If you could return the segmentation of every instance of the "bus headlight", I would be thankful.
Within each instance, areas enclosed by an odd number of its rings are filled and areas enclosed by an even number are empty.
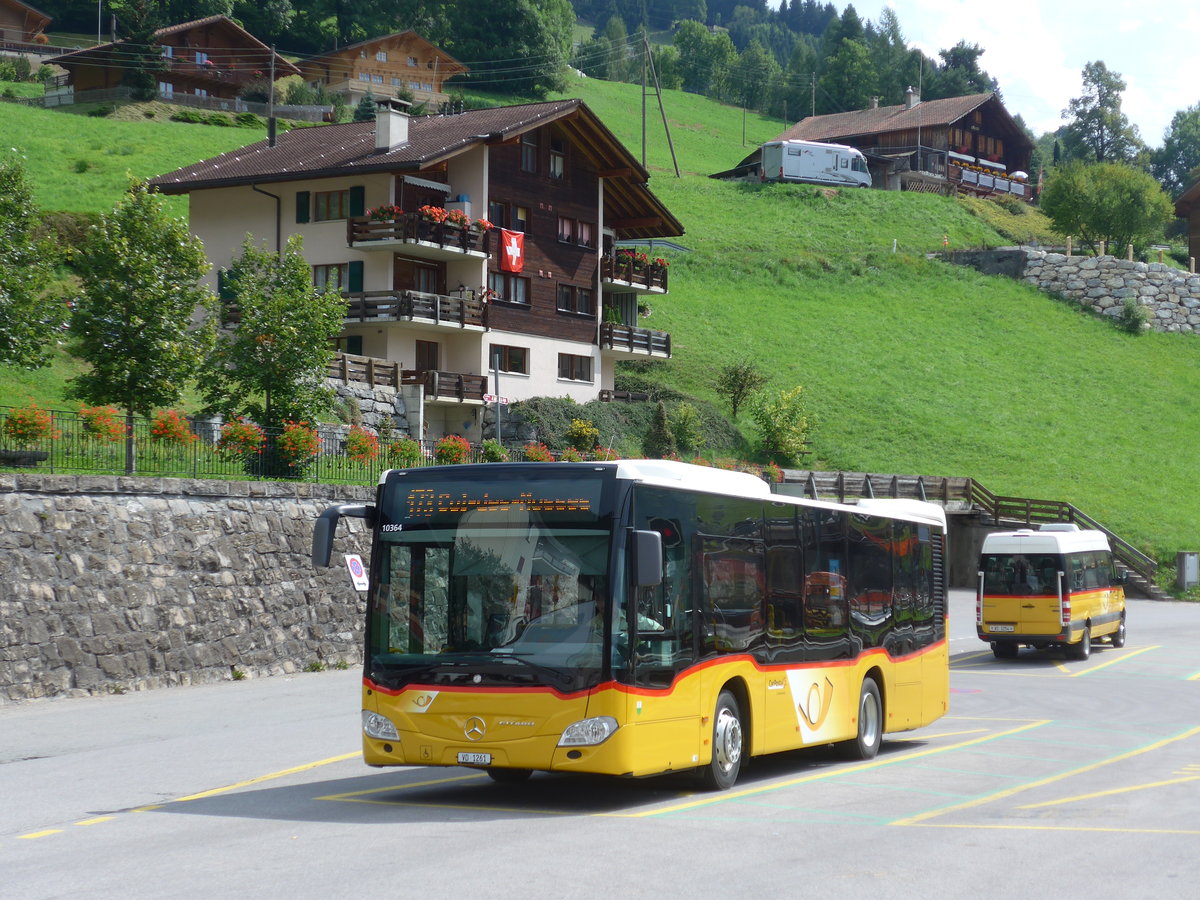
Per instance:
[[[586,719],[573,723],[565,729],[559,741],[557,746],[591,746],[601,744],[616,731],[618,726],[615,718],[607,716],[601,716]]]
[[[384,740],[399,740],[398,731],[391,720],[377,713],[367,710],[362,710],[363,729],[366,735],[372,738]]]

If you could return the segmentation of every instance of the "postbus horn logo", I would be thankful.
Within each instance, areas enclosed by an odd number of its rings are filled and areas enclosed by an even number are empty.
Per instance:
[[[815,730],[819,729],[825,720],[831,706],[833,695],[833,686],[830,680],[825,678],[825,688],[822,692],[820,685],[814,681],[810,686],[804,701],[798,704],[798,711],[810,727]]]

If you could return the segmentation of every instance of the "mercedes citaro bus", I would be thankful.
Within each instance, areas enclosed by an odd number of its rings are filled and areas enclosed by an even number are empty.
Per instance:
[[[754,475],[664,461],[630,460],[617,462],[484,464],[389,470],[381,476],[374,504],[332,506],[319,517],[312,546],[315,565],[329,565],[338,520],[349,515],[367,520],[371,538],[362,700],[363,757],[370,766],[473,766],[500,781],[521,781],[537,770],[639,776],[692,769],[711,788],[729,788],[748,756],[837,743],[853,758],[874,757],[885,734],[924,726],[946,712],[948,697],[944,512],[936,505],[913,501],[867,501],[850,506],[785,496]]]

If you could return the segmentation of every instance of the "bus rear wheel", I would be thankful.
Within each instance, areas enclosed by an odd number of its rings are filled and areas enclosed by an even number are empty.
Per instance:
[[[1068,645],[1067,654],[1071,659],[1082,661],[1086,660],[1090,657],[1091,645],[1090,624],[1085,624],[1080,640],[1076,644]]]
[[[731,691],[723,690],[718,697],[713,718],[712,747],[712,761],[700,770],[701,781],[706,788],[714,790],[728,790],[735,783],[740,770],[744,749],[744,734],[738,701]]]
[[[856,760],[868,760],[875,757],[880,747],[882,737],[883,717],[882,701],[877,683],[871,678],[865,678],[862,685],[858,707],[858,732],[855,738],[841,744],[839,748],[845,758]]]

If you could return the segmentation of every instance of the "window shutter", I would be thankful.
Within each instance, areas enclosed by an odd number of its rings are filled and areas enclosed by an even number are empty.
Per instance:
[[[222,301],[231,301],[234,295],[232,281],[227,270],[219,268],[217,278],[217,288],[218,298]]]
[[[360,217],[365,215],[365,187],[361,185],[349,187],[349,215],[352,217]]]
[[[349,262],[348,267],[348,292],[353,293],[359,293],[363,291],[363,262],[359,260]]]
[[[310,192],[306,191],[299,191],[296,195],[296,223],[308,223],[310,220]]]

